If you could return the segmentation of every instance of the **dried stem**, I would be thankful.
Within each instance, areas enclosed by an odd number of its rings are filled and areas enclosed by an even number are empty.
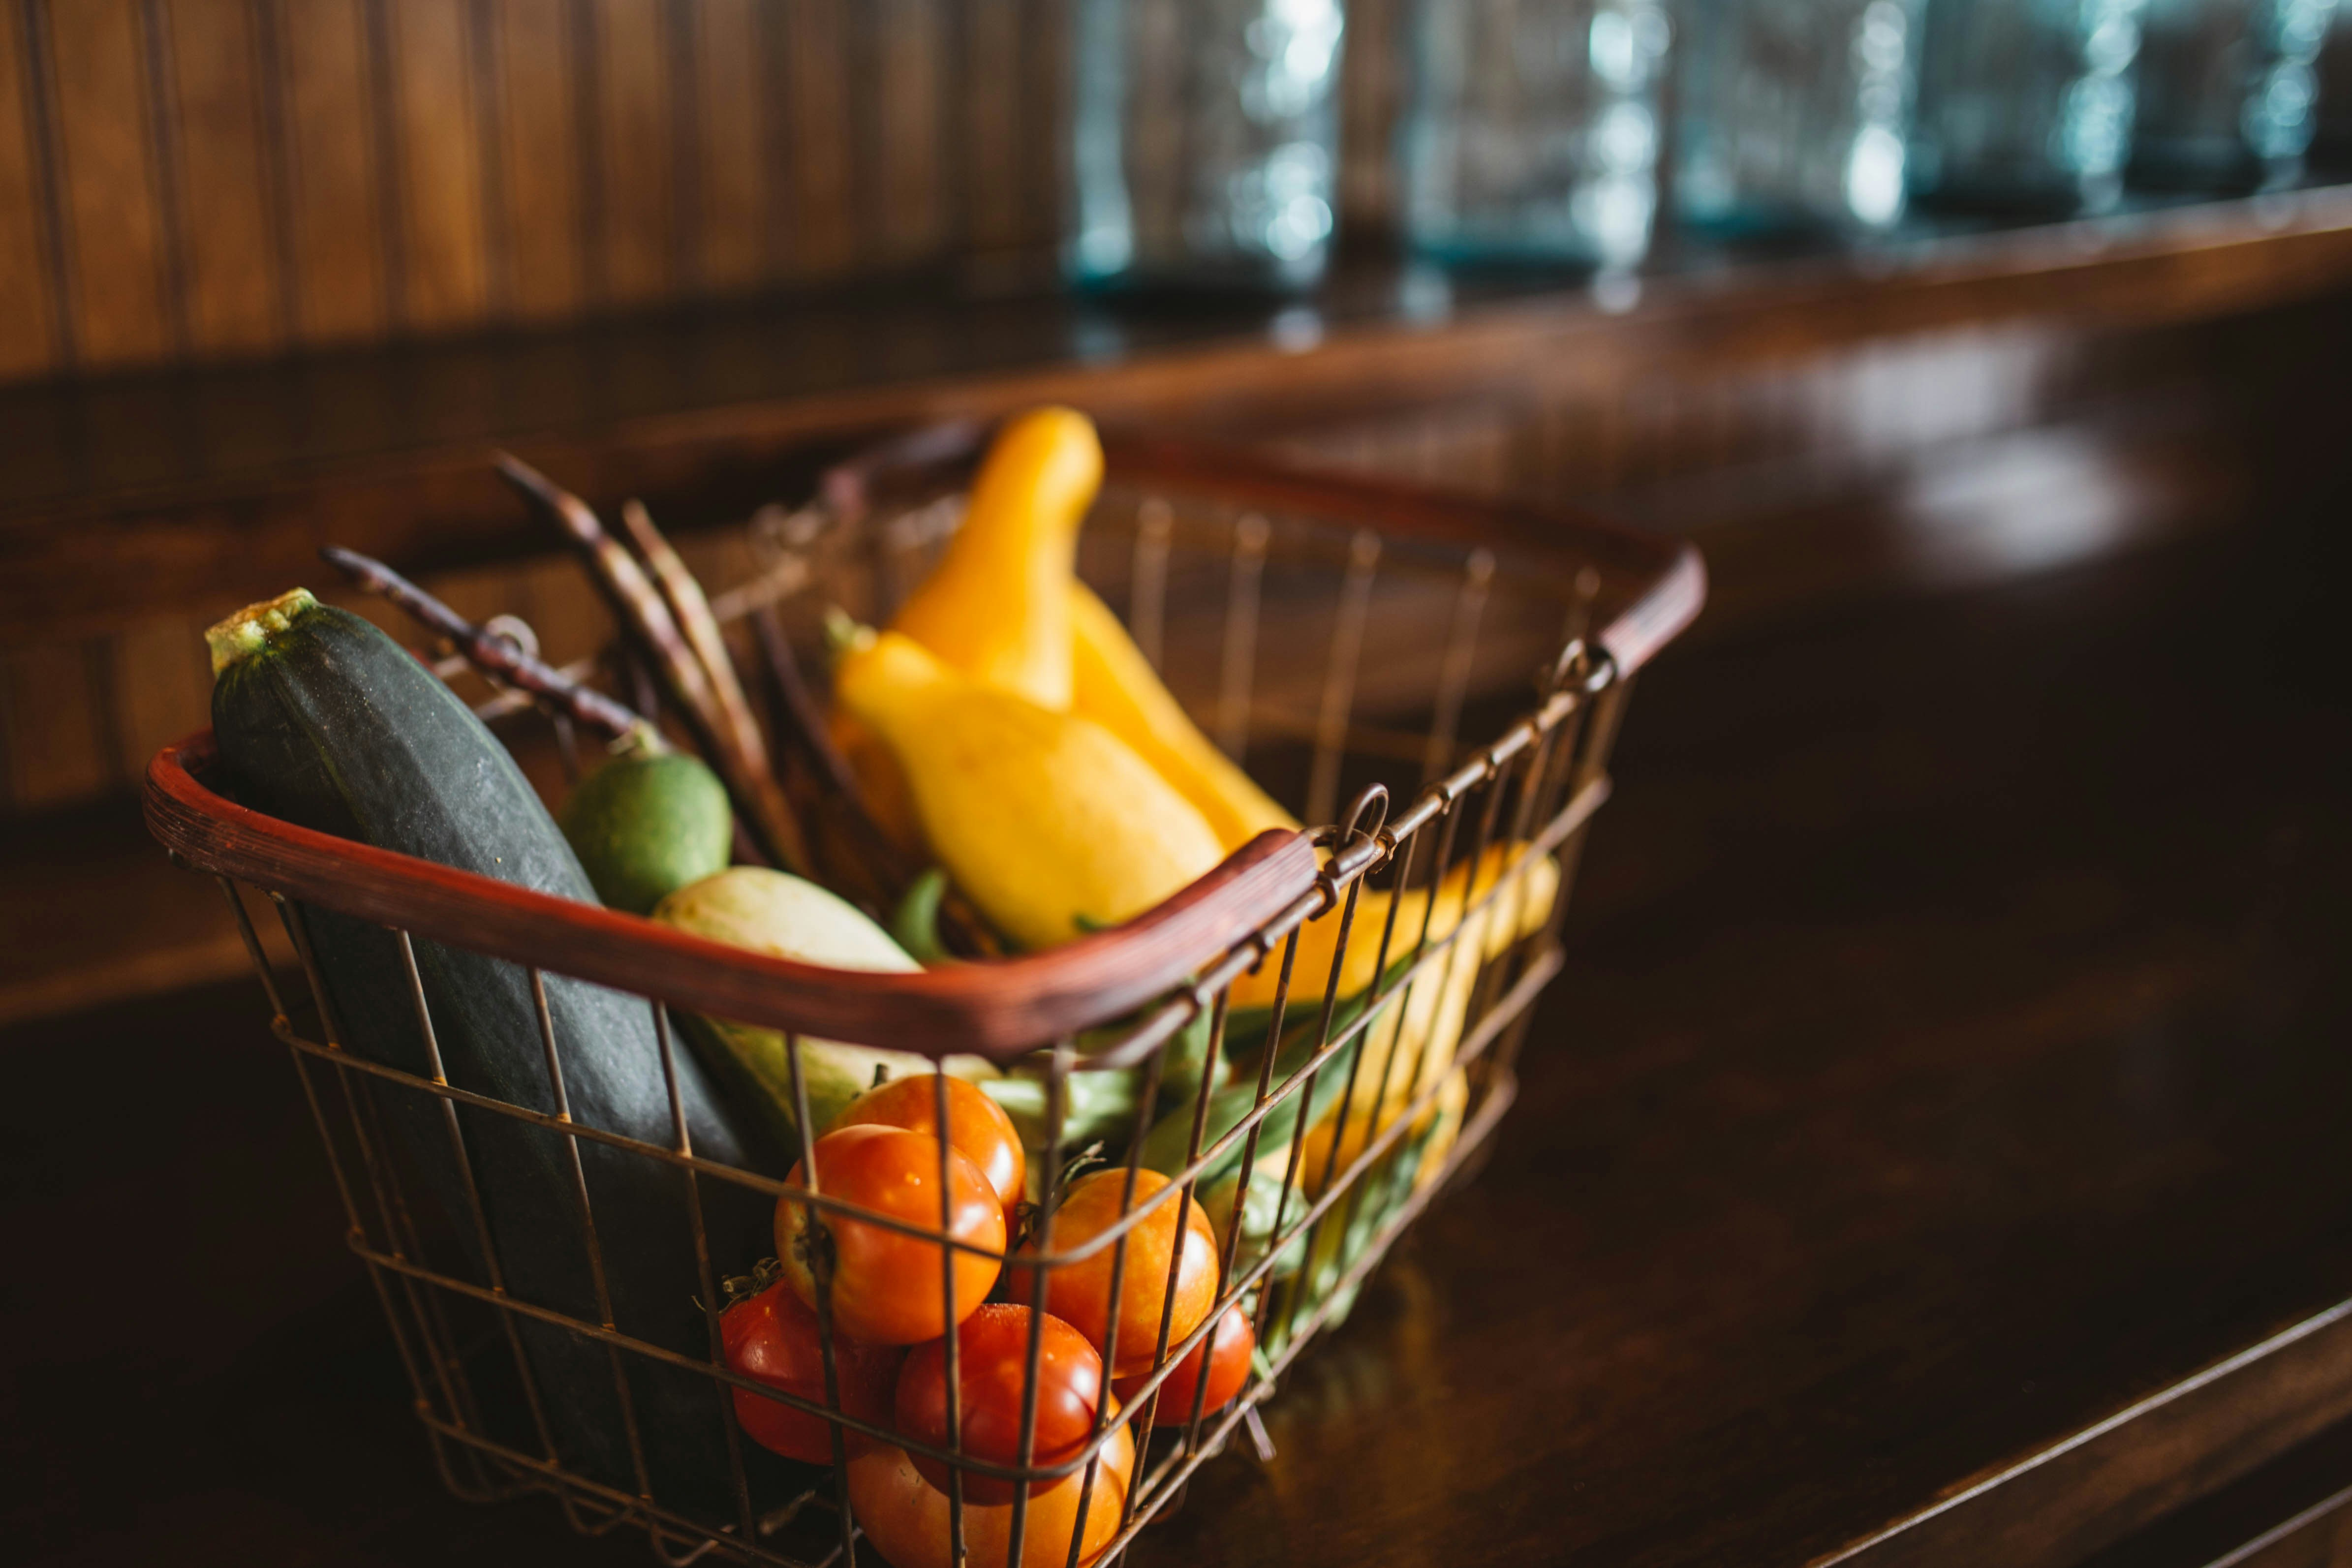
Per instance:
[[[710,686],[718,719],[723,724],[737,751],[759,772],[772,777],[765,739],[751,712],[721,631],[700,584],[654,523],[643,503],[634,498],[625,503],[621,514],[629,542],[662,594],[687,643],[702,668]]]
[[[579,683],[502,638],[465,619],[445,603],[378,560],[341,547],[327,546],[319,553],[363,589],[386,598],[433,632],[447,638],[467,662],[486,677],[542,699],[577,721],[615,739],[635,734],[653,737],[652,728],[642,716],[621,703]]]
[[[825,784],[852,801],[858,800],[858,785],[849,764],[833,740],[792,649],[781,618],[772,604],[753,610],[750,616],[767,672],[771,718],[780,737],[797,745],[813,761]]]
[[[510,455],[499,455],[498,472],[540,513],[558,527],[581,556],[624,631],[728,788],[740,821],[765,859],[804,874],[810,864],[804,838],[770,773],[743,756],[728,732],[708,675],[685,638],[662,595],[633,557],[604,528],[587,504]]]

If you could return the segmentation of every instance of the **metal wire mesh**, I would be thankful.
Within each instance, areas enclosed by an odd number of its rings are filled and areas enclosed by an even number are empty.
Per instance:
[[[1244,940],[1203,959],[1191,986],[1108,1030],[1042,1042],[1047,1122],[1035,1232],[1018,1252],[981,1249],[951,1234],[946,1143],[940,1143],[940,1226],[918,1226],[830,1195],[813,1144],[796,1185],[698,1156],[678,1092],[678,1036],[664,1006],[649,999],[673,1126],[665,1145],[575,1119],[565,1090],[567,1057],[539,970],[529,972],[551,1110],[519,1105],[449,1082],[411,934],[394,929],[429,1073],[409,1074],[347,1051],[299,904],[263,885],[299,957],[309,997],[285,994],[236,883],[220,877],[318,1125],[356,1254],[367,1268],[444,1479],[467,1499],[551,1491],[583,1532],[636,1524],[671,1563],[707,1556],[802,1567],[861,1558],[846,1463],[872,1444],[896,1445],[949,1466],[949,1529],[959,1558],[974,1519],[967,1477],[1015,1483],[989,1539],[1018,1563],[1045,1497],[1070,1484],[1069,1567],[1118,1552],[1245,1426],[1318,1332],[1343,1316],[1388,1248],[1484,1143],[1511,1103],[1531,1004],[1559,966],[1558,933],[1585,826],[1609,792],[1605,764],[1629,684],[1584,642],[1601,578],[1591,570],[1383,533],[1346,517],[1276,517],[1200,495],[1112,490],[1087,528],[1085,570],[1227,752],[1287,779],[1324,857],[1318,882]],[[714,1256],[702,1195],[727,1186],[806,1207],[819,1239],[845,1221],[920,1238],[940,1248],[944,1316],[954,1321],[954,1255],[986,1255],[1044,1303],[1053,1277],[1109,1252],[1108,1300],[1121,1302],[1136,1231],[1172,1204],[1181,1238],[1195,1210],[1221,1214],[1214,1304],[1182,1333],[1172,1330],[1181,1246],[1171,1249],[1148,1371],[1123,1407],[1106,1398],[1076,1454],[1034,1462],[1040,1312],[1032,1312],[1019,1464],[923,1444],[843,1409],[826,1246],[814,1249],[823,1402],[730,1372],[721,1351],[719,1277],[750,1260]],[[715,601],[730,620],[769,608],[806,623],[833,602],[878,621],[916,580],[960,517],[952,491],[859,518],[770,510],[755,525],[763,572]],[[709,1343],[692,1355],[617,1324],[583,1145],[677,1172],[696,1273],[676,1283],[703,1308]],[[503,1276],[474,1155],[488,1125],[536,1128],[562,1141],[597,1309],[592,1319],[518,1296]],[[1140,1073],[1116,1221],[1057,1251],[1055,1234],[1076,1078],[1106,1071]],[[666,1496],[637,1406],[633,1367],[659,1364],[706,1380],[727,1441],[723,1511]],[[551,1421],[534,1346],[551,1333],[602,1347],[628,1460],[625,1474],[598,1476],[570,1458]],[[1213,1410],[1197,1376],[1189,1407],[1160,1426],[1163,1385],[1236,1303],[1251,1315],[1261,1355],[1240,1396]],[[1200,1072],[1181,1165],[1147,1192],[1142,1159],[1172,1053],[1205,1019],[1208,1061],[1235,1060],[1235,1083]],[[732,1413],[738,1391],[825,1419],[835,1458],[832,1472],[772,1460],[745,1444]],[[461,1213],[438,1213],[377,1101],[385,1094],[425,1096],[466,1197]],[[1491,743],[1460,756],[1457,731],[1540,667],[1535,693]],[[802,1040],[785,1039],[796,1125],[810,1125]],[[949,1432],[959,1433],[956,1333],[946,1336]],[[1235,983],[1271,972],[1263,1009],[1236,1009]],[[1121,1361],[1116,1310],[1101,1348],[1106,1382]],[[1377,925],[1368,983],[1350,984],[1366,936]],[[1212,1116],[1219,1093],[1247,1097],[1238,1116]],[[1258,1044],[1230,1051],[1241,1009]]]

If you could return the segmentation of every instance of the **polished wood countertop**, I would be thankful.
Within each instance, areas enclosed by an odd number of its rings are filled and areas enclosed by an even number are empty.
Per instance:
[[[1140,1564],[2074,1564],[2147,1568],[2219,1560],[2352,1483],[2352,1197],[2342,1125],[2351,1096],[2351,737],[2335,594],[2348,568],[2339,493],[2192,539],[1968,593],[1863,601],[1675,651],[1643,678],[1577,897],[1570,954],[1523,1055],[1524,1092],[1487,1166],[1404,1243],[1344,1329],[1306,1357],[1269,1416],[1276,1458],[1221,1458],[1134,1555]],[[22,1027],[0,1038],[0,1208],[12,1246],[0,1301],[0,1537],[24,1563],[642,1562],[642,1539],[574,1540],[543,1500],[477,1509],[440,1492],[368,1288],[347,1254],[300,1094],[247,982]]]

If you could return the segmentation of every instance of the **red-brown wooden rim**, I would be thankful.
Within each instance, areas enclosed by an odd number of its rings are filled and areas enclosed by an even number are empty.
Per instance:
[[[593,905],[569,901],[289,824],[237,804],[202,781],[216,755],[209,730],[163,748],[149,764],[142,800],[152,835],[193,865],[278,894],[511,961],[652,997],[704,1014],[824,1039],[942,1054],[969,1051],[1003,1061],[1169,996],[1313,889],[1319,863],[1305,833],[1269,831],[1243,847],[1200,880],[1129,924],[1041,954],[910,973],[836,970],[758,955]],[[1207,492],[1238,504],[1338,518],[1462,545],[1505,543],[1570,565],[1590,563],[1643,586],[1595,636],[1622,674],[1631,674],[1696,616],[1705,598],[1705,570],[1696,549],[1580,515],[1393,483],[1302,472],[1236,450],[1117,435],[1106,443],[1109,471],[1118,479]],[[828,498],[845,510],[860,506],[869,472],[850,465],[828,477]],[[976,425],[924,450],[929,464],[979,447]]]
[[[1622,674],[1633,674],[1695,619],[1704,603],[1707,586],[1703,559],[1695,547],[1568,508],[1481,497],[1401,481],[1312,470],[1273,460],[1251,450],[1191,439],[1174,440],[1109,431],[1104,434],[1107,476],[1129,486],[1159,484],[1240,506],[1350,522],[1465,547],[1504,545],[1541,557],[1566,571],[1587,564],[1639,587],[1631,602],[1593,635]],[[878,444],[826,472],[822,496],[839,513],[864,512],[877,489],[901,476],[967,467],[983,447],[990,429],[977,421],[920,428]]]
[[[1470,547],[1503,545],[1544,557],[1569,571],[1585,564],[1639,585],[1632,601],[1593,635],[1624,675],[1637,671],[1696,617],[1705,601],[1707,579],[1696,548],[1566,508],[1484,498],[1400,481],[1307,470],[1243,449],[1113,433],[1105,441],[1108,473],[1125,483],[1160,483],[1273,512],[1294,512],[1326,520],[1339,518],[1378,529]]]
[[[299,900],[508,960],[658,998],[699,1013],[827,1039],[941,1054],[970,1051],[1004,1061],[1056,1038],[1113,1019],[1171,992],[1313,888],[1319,864],[1306,834],[1270,831],[1244,846],[1200,880],[1127,925],[1036,955],[913,972],[854,971],[805,965],[708,940],[629,915],[543,894],[298,826],[246,808],[208,788],[200,776],[217,758],[208,729],[163,749],[148,767],[142,801],[149,829],[161,842],[195,866]]]

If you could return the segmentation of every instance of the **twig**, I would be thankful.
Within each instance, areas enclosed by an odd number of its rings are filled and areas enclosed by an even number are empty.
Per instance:
[[[831,737],[793,652],[780,616],[771,604],[751,611],[751,619],[767,672],[771,716],[779,736],[795,743],[814,763],[825,782],[853,802],[859,799],[857,782],[849,764]]]
[[[500,476],[575,546],[632,645],[635,647],[728,789],[740,819],[766,860],[805,874],[810,863],[804,838],[769,774],[751,765],[728,737],[705,671],[688,644],[664,599],[633,557],[605,529],[586,504],[511,455],[500,454],[496,463]]]
[[[438,599],[376,559],[341,547],[327,546],[319,553],[362,588],[390,600],[427,628],[449,639],[465,661],[488,678],[545,700],[581,723],[616,739],[636,731],[652,732],[646,720],[625,706],[574,680],[502,638],[465,619]]]
[[[625,502],[621,515],[630,543],[659,590],[688,645],[703,670],[710,688],[718,720],[724,726],[736,750],[757,772],[773,777],[765,741],[753,716],[721,632],[700,585],[672,546],[655,525],[643,503],[634,498]]]

